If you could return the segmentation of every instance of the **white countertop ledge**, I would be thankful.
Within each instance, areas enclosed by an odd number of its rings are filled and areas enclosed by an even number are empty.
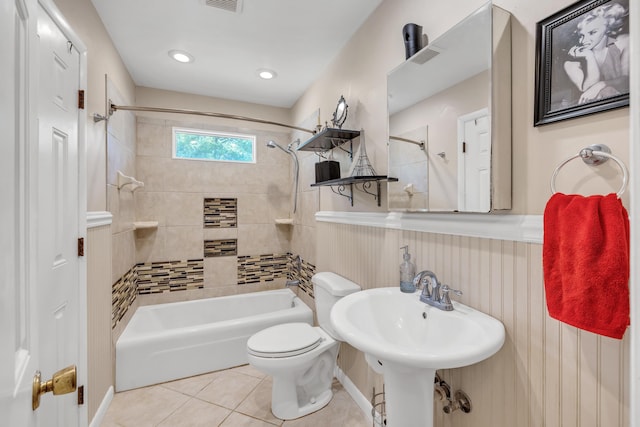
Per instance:
[[[542,215],[479,214],[473,213],[413,213],[391,212],[358,212],[318,211],[315,216],[316,221],[323,222],[347,224],[382,228],[443,234],[542,244],[543,238],[543,224]]]

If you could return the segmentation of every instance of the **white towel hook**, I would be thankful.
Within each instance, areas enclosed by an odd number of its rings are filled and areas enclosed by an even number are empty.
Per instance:
[[[617,163],[623,174],[621,189],[617,193],[617,197],[620,198],[627,188],[628,182],[628,170],[625,164],[615,156],[611,154],[611,151],[609,147],[603,144],[597,144],[584,148],[577,154],[565,160],[556,167],[553,173],[550,184],[552,194],[556,194],[555,180],[561,168],[571,161],[577,158],[581,158],[586,164],[596,166],[602,164],[610,159]]]

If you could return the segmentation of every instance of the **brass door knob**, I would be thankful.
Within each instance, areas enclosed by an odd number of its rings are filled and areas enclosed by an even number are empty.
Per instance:
[[[70,393],[75,391],[77,387],[76,365],[71,365],[55,373],[50,381],[41,382],[41,372],[37,370],[33,378],[32,393],[32,409],[35,410],[39,407],[41,395],[48,392],[53,392],[54,395],[60,395]]]

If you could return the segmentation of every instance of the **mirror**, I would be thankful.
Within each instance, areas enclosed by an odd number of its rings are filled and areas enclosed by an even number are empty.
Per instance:
[[[388,74],[388,132],[389,176],[398,177],[398,182],[388,182],[388,207],[390,211],[439,212],[487,212],[511,208],[511,62],[510,13],[488,3],[463,20]]]
[[[341,96],[339,100],[335,110],[333,114],[332,123],[335,128],[341,129],[345,121],[346,121],[347,115],[348,106],[343,96]]]

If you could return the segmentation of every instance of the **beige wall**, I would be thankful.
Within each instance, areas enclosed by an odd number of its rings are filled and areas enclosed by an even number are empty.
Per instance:
[[[405,60],[401,29],[407,22],[419,23],[432,40],[482,5],[484,1],[385,0],[358,31],[323,74],[305,93],[293,108],[294,122],[320,107],[322,122],[329,120],[338,98],[343,94],[356,116],[350,126],[367,130],[367,151],[377,171],[386,171],[386,74]],[[550,0],[535,1],[501,0],[494,3],[512,14],[512,95],[513,185],[513,213],[541,214],[550,195],[549,180],[556,165],[589,144],[606,143],[618,157],[627,162],[629,126],[628,108],[621,109],[533,128],[535,60],[535,26],[537,22],[574,2]],[[621,181],[615,164],[607,164],[595,171],[578,162],[574,162],[558,176],[558,189],[566,193],[579,192],[590,194],[617,191]],[[320,210],[385,210],[386,200],[381,208],[377,208],[374,200],[362,196],[352,209],[346,201],[323,188],[320,197]]]
[[[87,328],[88,382],[87,393],[88,419],[92,420],[105,395],[113,384],[114,378],[114,371],[111,342],[111,265],[111,226],[106,225],[92,228],[87,231]]]

